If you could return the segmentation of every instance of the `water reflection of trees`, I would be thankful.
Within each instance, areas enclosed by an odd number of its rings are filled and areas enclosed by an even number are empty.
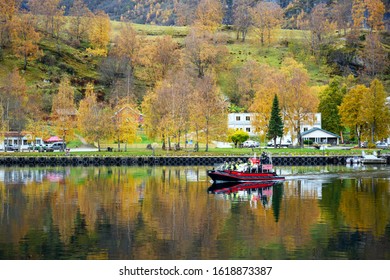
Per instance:
[[[359,258],[366,258],[370,256],[390,257],[386,252],[388,248],[390,203],[389,181],[380,179],[336,180],[323,183],[307,180],[290,180],[274,188],[268,202],[270,207],[250,207],[249,203],[230,200],[219,200],[205,192],[209,184],[203,168],[193,167],[122,168],[118,167],[76,168],[61,167],[48,169],[52,173],[65,175],[61,179],[53,180],[44,169],[23,171],[27,176],[5,174],[0,180],[0,258],[59,259],[63,258],[80,259],[106,258],[129,259],[210,259],[241,258],[245,259],[326,258],[352,258],[352,253],[342,246],[344,241]],[[23,178],[28,180],[1,180],[3,178]]]

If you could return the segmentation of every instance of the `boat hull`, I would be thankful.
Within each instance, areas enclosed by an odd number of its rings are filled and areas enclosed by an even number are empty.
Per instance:
[[[286,178],[279,176],[277,176],[276,173],[272,172],[253,173],[249,173],[237,171],[233,171],[227,170],[223,171],[217,170],[209,170],[208,172],[207,170],[207,175],[215,182],[213,183],[232,182],[242,182],[265,181],[278,181],[283,180]]]

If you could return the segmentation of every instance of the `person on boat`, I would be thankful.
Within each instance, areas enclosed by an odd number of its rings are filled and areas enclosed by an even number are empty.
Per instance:
[[[251,173],[252,171],[253,164],[251,160],[249,159],[248,158],[247,165],[247,172]]]
[[[229,163],[226,161],[224,161],[222,168],[224,170],[230,169],[229,168]]]

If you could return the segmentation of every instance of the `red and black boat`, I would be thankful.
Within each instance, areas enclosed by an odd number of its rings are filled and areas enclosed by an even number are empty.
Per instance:
[[[280,181],[285,179],[285,178],[276,174],[273,170],[272,161],[271,157],[264,152],[260,158],[250,158],[247,163],[237,162],[229,163],[225,163],[216,169],[210,170],[207,171],[207,175],[212,179],[214,183],[233,182],[241,182],[264,181]]]

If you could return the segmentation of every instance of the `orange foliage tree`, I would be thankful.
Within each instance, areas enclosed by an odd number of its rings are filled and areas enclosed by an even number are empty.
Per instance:
[[[41,52],[38,45],[40,38],[40,34],[35,30],[33,18],[28,14],[24,14],[19,17],[15,24],[15,28],[13,33],[12,45],[14,52],[18,57],[23,58],[24,63],[22,68],[26,71],[29,60],[33,60],[37,58],[41,55]]]
[[[63,136],[64,143],[66,136],[73,137],[74,132],[74,128],[76,124],[76,119],[77,113],[74,101],[74,90],[70,83],[69,78],[63,77],[60,82],[58,92],[53,98],[52,105],[52,109],[51,116],[53,128],[57,135]]]

